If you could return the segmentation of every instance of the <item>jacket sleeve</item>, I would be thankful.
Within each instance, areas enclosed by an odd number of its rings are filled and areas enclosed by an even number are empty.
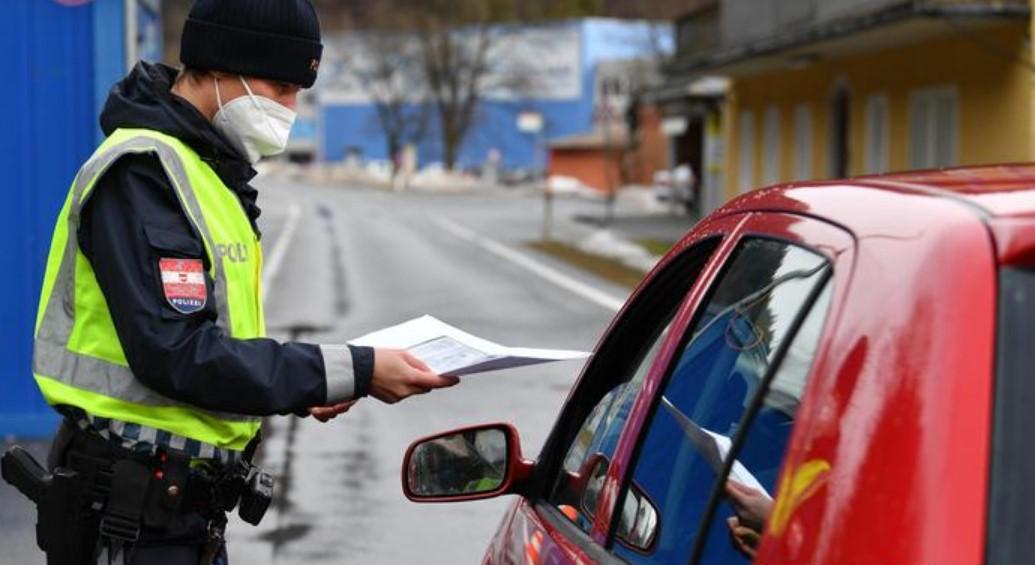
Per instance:
[[[208,273],[209,261],[156,157],[149,155],[122,156],[97,182],[82,213],[78,236],[81,249],[92,265],[131,370],[144,384],[167,397],[206,409],[253,415],[306,414],[309,407],[334,403],[367,395],[373,370],[373,349],[361,347],[278,342],[271,339],[233,339],[217,326],[218,313],[212,295],[214,283]],[[209,300],[202,309],[187,315],[173,308],[165,296],[158,262],[162,259],[202,259]]]

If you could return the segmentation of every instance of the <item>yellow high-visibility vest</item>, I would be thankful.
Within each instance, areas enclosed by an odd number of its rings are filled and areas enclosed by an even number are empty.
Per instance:
[[[144,129],[119,129],[106,139],[78,172],[55,226],[35,327],[33,374],[48,404],[78,407],[91,416],[132,425],[137,439],[173,438],[172,445],[188,443],[198,448],[194,454],[202,458],[216,450],[242,451],[261,425],[257,417],[209,411],[165,397],[144,385],[129,368],[106,301],[89,262],[79,248],[77,237],[80,215],[101,175],[123,155],[152,154],[158,157],[187,218],[201,238],[215,286],[208,300],[214,300],[218,311],[217,323],[229,336],[240,339],[265,337],[265,325],[261,294],[262,252],[257,236],[237,197],[193,149],[171,136]]]

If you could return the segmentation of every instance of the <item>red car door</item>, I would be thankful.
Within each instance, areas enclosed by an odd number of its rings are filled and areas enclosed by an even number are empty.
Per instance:
[[[647,526],[625,528],[618,501],[639,510],[643,522],[665,532],[670,530],[665,521],[664,508],[634,481],[625,480],[631,473],[647,424],[659,409],[661,392],[695,326],[700,324],[715,285],[748,240],[775,241],[777,250],[789,246],[808,250],[794,252],[811,258],[817,279],[822,267],[828,305],[832,296],[839,296],[850,277],[853,247],[849,234],[824,222],[790,214],[752,213],[722,217],[697,227],[651,275],[610,328],[570,398],[537,466],[544,475],[541,495],[521,499],[508,512],[485,560],[491,563],[569,563],[617,561],[616,552],[624,561],[667,562],[667,557],[655,555],[657,539]],[[680,275],[694,281],[675,294],[669,273],[681,267],[681,262],[697,264]],[[694,552],[693,535],[680,538],[682,556]],[[796,310],[786,313],[784,324],[802,324],[805,318]],[[704,518],[682,529],[696,532]],[[664,295],[668,302],[658,304]]]

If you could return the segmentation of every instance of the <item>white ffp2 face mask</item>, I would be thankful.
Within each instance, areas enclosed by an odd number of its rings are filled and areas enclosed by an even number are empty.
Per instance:
[[[285,150],[296,115],[294,111],[269,98],[254,95],[244,78],[238,76],[248,94],[230,101],[225,106],[222,102],[217,77],[214,81],[219,109],[213,118],[213,125],[230,140],[239,151],[254,165],[260,158],[279,154]]]

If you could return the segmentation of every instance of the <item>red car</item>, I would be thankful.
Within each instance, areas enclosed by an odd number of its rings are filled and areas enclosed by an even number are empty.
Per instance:
[[[944,170],[778,186],[741,196],[696,225],[643,282],[608,329],[565,404],[537,463],[522,459],[517,433],[505,423],[449,432],[414,443],[403,466],[403,491],[415,502],[441,502],[518,494],[485,556],[484,563],[881,563],[892,564],[1017,563],[1035,560],[1035,445],[1028,437],[1035,426],[1035,166],[1019,165]]]

